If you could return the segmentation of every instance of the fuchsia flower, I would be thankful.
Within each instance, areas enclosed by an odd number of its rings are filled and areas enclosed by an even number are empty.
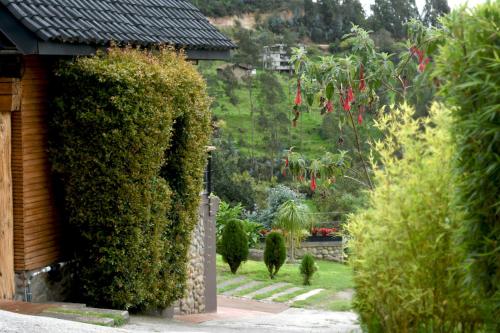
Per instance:
[[[427,57],[425,57],[425,55],[424,51],[419,49],[415,46],[410,47],[410,51],[411,55],[416,55],[418,59],[418,63],[419,63],[417,68],[420,73],[421,73],[425,70],[426,66],[430,61],[431,60]]]
[[[328,113],[330,113],[334,111],[334,109],[333,104],[331,100],[328,100],[325,106],[325,109],[326,107]]]
[[[347,99],[349,103],[352,103],[354,100],[354,96],[352,87],[349,87],[348,90],[347,95]]]
[[[315,191],[317,187],[316,183],[316,179],[314,175],[311,178],[311,183],[310,187],[313,192]]]
[[[363,118],[361,113],[359,113],[358,116],[358,124],[361,125],[363,121]]]
[[[301,87],[301,83],[299,78],[297,85],[297,90],[295,99],[294,104],[298,106],[302,104]]]
[[[418,66],[418,71],[421,73],[425,70],[426,66],[430,61],[430,60],[427,56]]]
[[[348,96],[344,98],[343,94],[340,91],[340,103],[345,111],[350,111],[351,109],[351,104],[350,104]]]

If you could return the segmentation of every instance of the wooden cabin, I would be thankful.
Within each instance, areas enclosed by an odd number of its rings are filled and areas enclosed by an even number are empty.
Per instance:
[[[0,299],[13,299],[15,292],[15,278],[30,272],[36,272],[64,259],[61,247],[63,237],[52,185],[51,169],[47,151],[47,116],[50,112],[48,91],[54,61],[62,57],[93,55],[97,50],[111,45],[139,45],[145,47],[161,44],[173,45],[186,51],[187,57],[194,60],[217,59],[227,59],[230,51],[235,45],[210,24],[200,11],[187,0],[143,0],[139,1],[121,0],[68,1],[48,0],[0,0]]]

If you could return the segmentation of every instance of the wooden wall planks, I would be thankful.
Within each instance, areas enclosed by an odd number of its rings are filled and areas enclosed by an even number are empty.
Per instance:
[[[60,249],[61,230],[54,200],[50,167],[47,149],[47,138],[48,126],[47,117],[49,110],[49,98],[48,94],[50,70],[50,62],[39,56],[24,56],[25,71],[21,80],[22,89],[21,108],[20,112],[13,113],[12,124],[12,164],[14,208],[14,265],[16,271],[31,270],[47,266],[59,260],[61,256]]]

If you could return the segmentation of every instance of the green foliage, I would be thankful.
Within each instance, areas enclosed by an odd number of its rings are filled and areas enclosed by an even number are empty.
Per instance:
[[[270,229],[274,222],[278,211],[280,206],[284,203],[289,200],[297,200],[303,197],[298,193],[286,186],[281,184],[268,190],[267,204],[266,208],[258,212],[253,219],[259,222]]]
[[[216,222],[216,235],[218,247],[219,247],[221,243],[224,230],[227,225],[229,221],[235,221],[241,224],[243,230],[247,236],[249,248],[255,247],[259,240],[260,236],[259,230],[262,230],[263,226],[261,223],[254,222],[247,219],[241,219],[244,213],[243,208],[240,203],[232,208],[227,202],[221,201],[219,209],[217,213]]]
[[[248,239],[241,222],[234,220],[229,220],[223,231],[221,242],[220,251],[224,261],[230,266],[230,270],[234,275],[236,273],[241,263],[247,260],[248,256]]]
[[[435,75],[442,80],[441,94],[454,108],[452,130],[457,147],[456,174],[459,181],[455,207],[465,215],[461,227],[461,240],[466,248],[472,280],[470,286],[478,293],[485,320],[490,324],[491,331],[500,331],[500,152],[500,62],[499,26],[500,18],[500,1],[479,5],[472,11],[464,9],[455,11],[443,20],[445,40],[436,59],[437,67]]]
[[[450,132],[451,112],[439,105],[432,106],[429,118],[415,120],[411,109],[406,105],[383,116],[377,126],[387,134],[387,138],[374,144],[375,151],[380,155],[380,165],[373,165],[376,184],[375,190],[369,193],[369,207],[351,216],[348,227],[351,238],[349,245],[351,251],[350,262],[355,273],[356,294],[354,303],[363,323],[370,332],[474,332],[479,322],[475,309],[471,305],[481,301],[473,297],[470,289],[464,286],[461,253],[453,238],[455,231],[461,224],[461,217],[452,204],[453,195],[456,190],[453,180],[453,169],[452,160],[454,148]]]
[[[273,225],[283,230],[290,247],[290,257],[293,262],[295,259],[294,255],[295,247],[299,245],[301,240],[304,236],[303,231],[310,226],[309,208],[297,200],[289,200],[281,204],[276,215],[275,220]]]
[[[56,96],[52,110],[50,147],[53,169],[61,181],[64,193],[64,212],[74,237],[70,241],[76,260],[75,276],[81,289],[83,301],[91,305],[124,309],[165,308],[183,296],[186,276],[187,253],[191,233],[198,218],[199,193],[202,187],[202,176],[206,161],[205,145],[208,141],[210,129],[209,101],[203,80],[194,67],[185,61],[183,56],[167,49],[152,54],[130,49],[112,49],[107,53],[62,63],[56,73],[57,85],[54,90]]]
[[[303,284],[305,285],[309,285],[311,284],[311,280],[314,274],[317,270],[318,268],[315,262],[314,258],[310,253],[306,253],[303,257],[299,268],[300,272],[303,277]]]
[[[285,242],[284,238],[282,234],[277,232],[272,232],[267,235],[265,244],[264,257],[264,263],[268,269],[270,278],[273,279],[278,272],[281,267],[284,263],[286,259],[286,249]]]

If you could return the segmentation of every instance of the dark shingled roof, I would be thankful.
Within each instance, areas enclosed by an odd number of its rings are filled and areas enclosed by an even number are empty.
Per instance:
[[[97,45],[106,45],[112,42],[137,45],[168,44],[191,49],[227,50],[235,47],[231,40],[219,32],[215,27],[211,25],[201,12],[187,0],[0,0],[3,5],[26,27],[44,41]]]

